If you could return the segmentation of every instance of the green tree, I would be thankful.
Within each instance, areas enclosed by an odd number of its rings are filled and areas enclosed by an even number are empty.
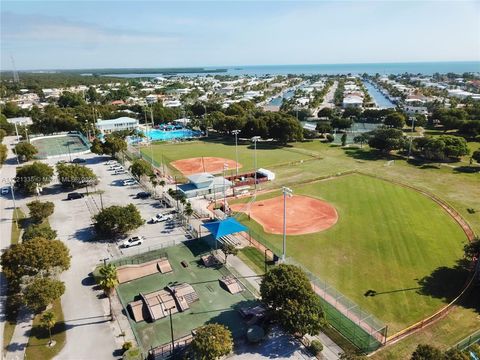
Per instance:
[[[202,360],[213,360],[227,355],[233,350],[233,342],[230,330],[221,324],[209,324],[204,326],[203,326],[197,330],[191,344],[191,350],[195,359]]]
[[[154,174],[150,163],[142,159],[135,159],[130,167],[130,170],[132,174],[133,175],[138,179],[139,179],[143,176],[147,176],[149,177]]]
[[[58,101],[58,105],[63,108],[69,108],[78,106],[86,104],[81,93],[73,93],[68,91],[64,91],[60,97]]]
[[[65,286],[63,282],[47,277],[36,277],[29,283],[28,283],[22,291],[22,297],[25,305],[33,311],[37,313],[44,309],[55,300],[61,297],[65,291]]]
[[[184,214],[187,218],[187,223],[189,222],[190,218],[193,214],[194,212],[191,206],[191,203],[187,201],[186,206],[183,212]]]
[[[442,358],[442,352],[438,349],[432,346],[423,344],[419,344],[414,352],[412,353],[411,360],[441,360]]]
[[[349,118],[344,118],[336,116],[332,118],[331,123],[332,128],[339,130],[342,130],[347,129],[351,127],[353,123],[353,120]]]
[[[389,127],[397,129],[401,129],[405,126],[406,120],[405,122],[406,117],[405,117],[404,113],[394,112],[389,114],[385,117],[384,124]]]
[[[53,342],[51,331],[51,330],[55,325],[57,320],[55,314],[51,311],[45,311],[42,315],[40,319],[40,326],[48,330],[49,336],[49,346],[51,346]]]
[[[347,138],[347,134],[345,133],[343,133],[341,138],[341,142],[342,146],[345,146],[346,144]]]
[[[443,360],[470,360],[471,358],[468,354],[457,349],[452,348],[444,353],[443,358]]]
[[[318,297],[313,291],[310,283],[306,275],[298,266],[282,264],[269,270],[265,275],[260,286],[260,292],[262,297],[262,301],[272,312],[274,316],[279,322],[285,330],[291,334],[303,336],[306,334],[315,335],[319,333],[323,324],[323,312]]]
[[[35,200],[27,204],[27,206],[29,210],[30,214],[30,218],[36,223],[40,223],[51,215],[53,214],[55,206],[53,202],[48,201],[42,202],[38,200]]]
[[[113,237],[124,234],[137,228],[144,224],[144,220],[142,219],[139,210],[132,204],[125,206],[116,206],[116,205],[105,208],[93,217],[94,223],[94,227],[98,235],[105,237]]]
[[[104,291],[109,300],[110,315],[113,320],[113,313],[112,308],[111,297],[114,291],[116,286],[118,285],[117,272],[116,266],[112,264],[108,264],[101,267],[99,271],[100,275],[99,284]]]
[[[353,138],[353,142],[357,144],[359,143],[361,146],[362,148],[365,143],[368,143],[369,137],[370,136],[366,133],[361,133],[361,134],[356,136]]]
[[[402,131],[398,129],[392,128],[380,128],[368,133],[369,138],[368,143],[371,148],[374,148],[386,153],[396,150],[402,149],[405,145],[406,141]]]
[[[65,187],[76,188],[87,186],[91,186],[97,183],[98,179],[94,172],[89,168],[85,166],[77,164],[61,164],[57,164],[57,174],[59,182]]]
[[[34,157],[38,152],[38,151],[35,146],[34,146],[28,142],[23,141],[16,144],[14,149],[14,153],[26,161],[32,160]]]
[[[49,240],[53,240],[57,238],[57,232],[51,228],[49,224],[33,224],[28,226],[25,230],[22,235],[22,241],[26,242],[31,240],[35,238],[43,238]]]
[[[480,164],[480,150],[475,150],[477,151],[474,151],[472,155],[472,159],[476,161],[476,162]]]
[[[103,143],[98,139],[96,138],[92,141],[91,145],[90,150],[92,153],[100,155],[105,154],[105,149],[104,151]]]
[[[422,157],[429,160],[445,160],[450,158],[457,159],[464,155],[468,155],[470,150],[466,141],[464,138],[450,135],[443,135],[436,137],[428,137],[417,138],[413,140],[414,150]]]
[[[70,267],[70,256],[68,248],[60,240],[50,240],[37,237],[23,243],[13,245],[4,252],[1,257],[2,270],[8,281],[17,284],[23,276],[35,276],[41,272],[47,274],[51,272],[55,269],[66,270]]]
[[[327,122],[319,121],[316,126],[316,131],[317,131],[321,134],[330,133],[332,129],[331,124]]]
[[[17,167],[17,172],[15,180],[15,187],[29,194],[35,193],[38,188],[50,183],[52,179],[54,171],[52,167],[44,163],[38,162],[33,162],[32,164],[21,166],[23,167]]]
[[[6,145],[2,144],[0,144],[0,165],[3,165],[5,162],[7,158],[8,150]]]
[[[225,259],[224,263],[226,264],[227,260],[227,257],[230,255],[236,255],[238,252],[238,250],[234,245],[226,243],[221,243],[220,248],[220,249],[223,253],[225,257]]]
[[[1,128],[0,129],[0,142],[2,142],[4,138],[7,134],[6,130],[5,130]]]
[[[127,144],[123,138],[112,135],[109,135],[105,137],[105,141],[103,144],[103,149],[104,153],[114,157],[119,153],[124,152],[127,148]]]

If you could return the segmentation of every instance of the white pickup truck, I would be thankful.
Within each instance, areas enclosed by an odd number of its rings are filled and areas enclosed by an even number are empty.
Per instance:
[[[151,218],[150,223],[157,223],[173,219],[174,215],[172,214],[160,214],[160,213]]]

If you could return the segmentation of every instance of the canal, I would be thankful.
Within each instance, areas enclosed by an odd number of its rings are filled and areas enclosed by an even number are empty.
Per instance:
[[[394,108],[397,106],[393,103],[375,87],[369,82],[367,81],[363,81],[364,84],[370,95],[374,100],[377,105],[378,108]]]

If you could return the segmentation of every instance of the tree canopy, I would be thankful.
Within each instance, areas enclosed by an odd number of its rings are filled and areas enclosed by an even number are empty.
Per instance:
[[[269,270],[265,275],[260,286],[260,292],[262,297],[262,301],[270,310],[285,330],[291,334],[302,336],[306,334],[314,335],[318,334],[324,321],[323,314],[320,301],[318,297],[313,291],[310,283],[306,275],[298,266],[282,264]]]
[[[394,150],[398,150],[403,148],[406,142],[403,132],[399,129],[391,128],[379,128],[366,134],[368,137],[368,143],[371,148],[374,148],[386,153],[388,153]]]
[[[91,186],[97,183],[98,179],[94,172],[89,168],[85,166],[77,164],[70,164],[59,163],[57,166],[57,174],[59,182],[65,187],[76,188],[87,186]]]
[[[22,243],[13,245],[4,252],[1,257],[1,261],[4,274],[8,280],[13,282],[18,281],[24,276],[34,276],[40,273],[48,273],[57,268],[63,270],[67,270],[70,266],[70,254],[68,248],[60,240],[50,240],[38,237]]]
[[[44,309],[55,300],[61,297],[65,291],[65,287],[64,283],[58,280],[46,277],[37,276],[39,277],[34,277],[32,281],[26,285],[22,292],[22,295],[25,305],[33,311],[38,313]]]
[[[54,171],[52,167],[44,163],[40,162],[34,162],[31,164],[25,165],[21,167],[17,167],[17,172],[15,180],[15,185],[17,189],[24,191],[29,194],[34,194],[38,187],[46,185],[50,183],[52,179]]]
[[[394,112],[390,113],[385,117],[384,124],[389,127],[397,129],[401,129],[405,126],[406,122],[406,117],[403,113],[397,112]]]
[[[436,137],[424,137],[413,139],[413,147],[417,154],[426,159],[431,160],[436,160],[457,159],[464,155],[468,155],[470,150],[466,141],[464,138],[450,135],[443,135]]]
[[[57,238],[57,231],[53,230],[48,223],[46,224],[33,224],[28,226],[25,230],[22,235],[22,241],[26,242],[35,238],[43,238],[49,240],[53,240]]]
[[[197,330],[191,344],[191,350],[195,359],[202,360],[208,360],[217,359],[230,353],[233,348],[233,342],[230,330],[221,324],[210,324],[203,326]]]
[[[48,201],[42,202],[38,200],[35,200],[27,204],[28,209],[29,208],[30,213],[30,217],[34,222],[39,223],[53,214],[54,210],[55,207],[53,202]]]
[[[146,176],[151,177],[149,176],[153,174],[153,171],[150,163],[142,159],[135,159],[130,167],[130,170],[133,175],[138,179],[142,177],[142,176]]]
[[[139,210],[132,204],[125,206],[118,206],[116,205],[105,208],[93,217],[94,223],[94,227],[98,235],[105,237],[113,237],[124,234],[137,228],[144,224],[144,220],[142,219]]]
[[[29,142],[23,141],[16,144],[13,150],[15,154],[27,161],[32,160],[34,157],[38,152],[37,148]]]

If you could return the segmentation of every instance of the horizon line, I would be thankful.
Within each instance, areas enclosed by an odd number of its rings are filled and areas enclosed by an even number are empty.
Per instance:
[[[98,67],[76,68],[53,68],[31,69],[16,69],[16,71],[21,72],[48,71],[68,71],[91,70],[122,70],[129,69],[127,70],[146,69],[158,70],[167,69],[185,69],[196,68],[206,70],[214,70],[227,68],[264,66],[268,67],[283,66],[313,66],[344,65],[367,65],[390,64],[417,64],[440,63],[480,63],[480,59],[478,60],[450,60],[428,61],[402,61],[396,62],[392,61],[380,62],[374,62],[330,63],[312,63],[280,64],[254,64],[232,65],[209,65],[175,66],[147,67]],[[11,72],[15,69],[4,70],[0,69],[0,72]]]

